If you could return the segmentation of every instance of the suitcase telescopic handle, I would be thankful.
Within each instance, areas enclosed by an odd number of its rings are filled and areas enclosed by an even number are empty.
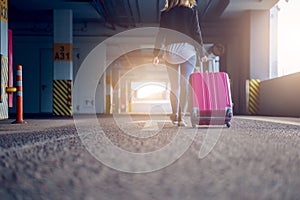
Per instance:
[[[197,72],[203,73],[204,72],[219,72],[219,66],[216,66],[216,60],[217,59],[209,57],[211,58],[208,58],[206,63],[201,62],[201,59],[199,59],[199,66],[196,66],[194,71]],[[205,68],[207,69],[204,69]]]

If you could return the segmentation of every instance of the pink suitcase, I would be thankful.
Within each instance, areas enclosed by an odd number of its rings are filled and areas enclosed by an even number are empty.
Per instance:
[[[191,116],[191,123],[194,128],[198,125],[222,125],[226,124],[228,128],[231,126],[231,120],[233,115],[231,94],[228,74],[224,72],[203,72],[205,73],[195,72],[190,77],[191,90],[190,94]]]

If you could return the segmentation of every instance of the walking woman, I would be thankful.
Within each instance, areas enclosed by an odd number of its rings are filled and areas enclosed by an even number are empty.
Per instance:
[[[185,126],[187,125],[183,118],[186,112],[188,104],[188,96],[189,78],[195,67],[197,59],[197,53],[201,58],[202,62],[206,62],[207,60],[203,46],[203,42],[199,23],[197,11],[194,7],[196,6],[196,0],[166,0],[165,7],[161,12],[160,23],[160,29],[156,39],[153,62],[156,66],[159,62],[159,58],[160,50],[164,44],[165,48],[164,55],[163,57],[166,63],[171,86],[170,99],[172,110],[171,119],[173,124],[180,126]]]

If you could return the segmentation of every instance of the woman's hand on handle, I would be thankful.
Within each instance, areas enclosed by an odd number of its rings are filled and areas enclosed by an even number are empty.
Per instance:
[[[159,59],[157,55],[155,58],[154,56],[153,63],[154,65],[158,65],[159,63]]]
[[[208,61],[208,58],[205,56],[201,58],[201,62],[203,62],[204,63]]]

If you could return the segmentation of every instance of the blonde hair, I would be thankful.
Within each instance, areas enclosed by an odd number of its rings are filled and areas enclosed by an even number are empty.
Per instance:
[[[166,0],[165,6],[163,10],[169,10],[174,7],[177,6],[183,6],[187,7],[192,8],[195,6],[196,6],[196,0]]]

